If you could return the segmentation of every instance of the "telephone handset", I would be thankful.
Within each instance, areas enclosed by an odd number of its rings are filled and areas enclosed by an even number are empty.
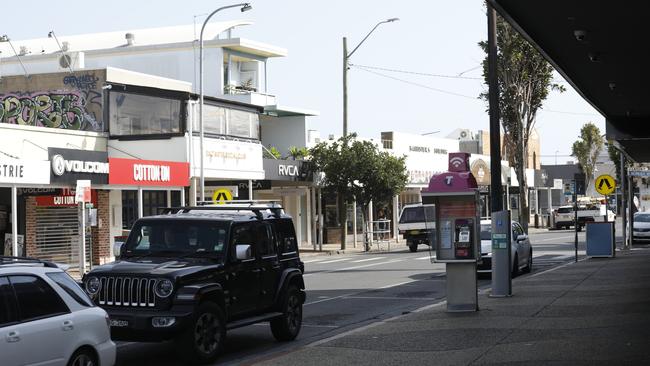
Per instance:
[[[455,219],[454,234],[454,251],[456,259],[472,259],[472,245],[474,232],[473,227],[473,219]]]

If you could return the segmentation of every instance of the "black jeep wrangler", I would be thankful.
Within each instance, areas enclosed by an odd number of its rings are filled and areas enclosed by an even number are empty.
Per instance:
[[[216,206],[187,207],[167,209],[165,214],[140,219],[136,221],[127,240],[121,247],[119,260],[95,268],[83,277],[84,286],[96,304],[105,309],[110,317],[111,335],[114,340],[137,341],[154,341],[175,340],[182,356],[193,363],[213,362],[223,347],[227,330],[270,320],[271,331],[278,341],[294,340],[301,329],[303,304],[305,300],[303,274],[304,266],[299,257],[296,237],[292,220],[277,204],[228,204]]]

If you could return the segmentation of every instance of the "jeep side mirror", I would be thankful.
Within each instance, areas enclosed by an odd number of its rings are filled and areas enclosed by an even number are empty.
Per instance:
[[[242,261],[252,259],[251,245],[245,244],[238,244],[240,245],[236,245],[236,259],[240,261]]]
[[[121,254],[121,251],[124,244],[123,242],[115,242],[114,245],[113,249],[114,251],[114,255],[116,260],[120,258]]]

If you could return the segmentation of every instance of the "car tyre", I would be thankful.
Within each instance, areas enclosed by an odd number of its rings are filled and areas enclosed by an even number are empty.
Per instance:
[[[290,285],[285,296],[282,301],[281,310],[283,315],[275,319],[271,320],[270,325],[273,336],[279,341],[291,341],[295,339],[301,330],[303,309],[302,298],[300,291],[296,286]]]
[[[415,242],[410,242],[408,245],[410,252],[417,252],[418,248],[418,244],[414,243]]]
[[[72,355],[67,365],[70,366],[94,366],[98,365],[97,359],[95,353],[91,349],[87,348],[80,348]]]
[[[225,318],[223,312],[217,304],[208,301],[200,304],[193,316],[192,320],[186,330],[180,335],[176,341],[179,347],[182,357],[192,364],[204,364],[214,361],[222,351],[226,336]]]
[[[531,249],[528,256],[527,265],[524,271],[525,273],[529,273],[532,271],[533,263],[533,256],[532,249]]]
[[[511,278],[514,278],[518,276],[519,274],[518,256],[516,253],[514,258],[512,272]]]

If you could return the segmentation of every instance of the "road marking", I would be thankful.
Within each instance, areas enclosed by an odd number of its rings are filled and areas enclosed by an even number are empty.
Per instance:
[[[303,263],[307,264],[308,263],[318,262],[329,259],[327,258],[318,258],[320,259],[316,259],[303,261]]]
[[[303,306],[305,306],[324,302],[339,299],[364,293],[374,289],[367,289],[360,291],[356,292],[328,298],[320,299],[323,297],[322,296],[318,298],[321,300],[318,300],[311,302],[303,304]],[[418,280],[410,280],[403,282],[389,285],[377,288],[378,289],[386,289],[417,281]]]
[[[387,300],[418,300],[429,301],[436,300],[436,298],[432,298],[412,297],[384,297],[362,296],[349,296],[344,299],[366,299]]]
[[[423,257],[413,258],[416,260],[423,260],[430,259],[433,257],[429,256],[425,256]]]
[[[353,258],[341,258],[343,259],[338,259],[326,261],[321,262],[318,264],[323,264],[334,263],[338,262],[347,261]]]
[[[384,262],[374,263],[358,266],[349,267],[330,270],[318,272],[316,273],[308,273],[302,276],[304,277],[316,275],[321,274],[326,274],[335,272],[352,270],[370,267],[373,266],[381,265],[399,262],[403,261],[403,259],[393,259],[395,260],[391,260]]]
[[[571,235],[569,236],[564,236],[551,238],[535,240],[536,241],[530,243],[533,245],[536,244],[534,243],[549,241],[563,239],[575,238],[575,235]],[[564,243],[559,243],[562,244],[566,244]]]
[[[387,258],[385,257],[374,257],[376,258],[371,258],[363,259],[350,262],[353,263],[359,263],[364,262],[378,260]]]

